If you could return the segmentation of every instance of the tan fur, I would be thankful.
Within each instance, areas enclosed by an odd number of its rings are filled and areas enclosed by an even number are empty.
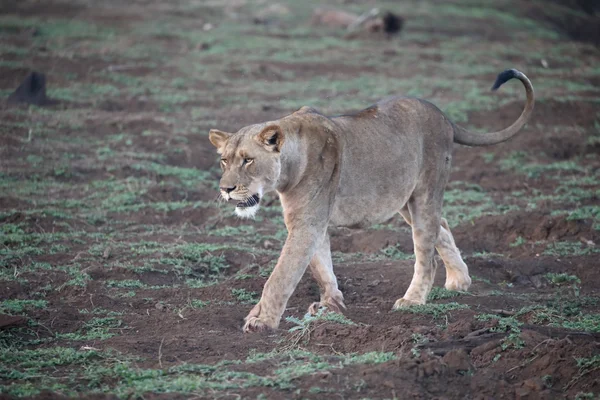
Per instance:
[[[481,135],[468,132],[452,123],[437,107],[423,100],[408,98],[390,98],[354,115],[327,117],[306,106],[279,120],[246,127],[234,134],[213,130],[209,138],[226,161],[220,187],[237,187],[228,196],[237,200],[275,190],[281,199],[288,236],[276,266],[266,283],[260,300],[245,319],[244,332],[277,327],[289,299],[308,266],[320,287],[322,299],[308,308],[314,313],[322,305],[335,312],[345,308],[332,266],[327,226],[362,227],[385,221],[399,212],[412,228],[416,260],[413,278],[404,296],[396,301],[394,309],[413,304],[424,304],[432,286],[435,272],[434,251],[438,250],[446,269],[446,288],[452,290],[467,290],[471,283],[468,271],[442,213],[443,194],[450,170],[453,142],[469,145],[490,145],[512,137],[526,123],[533,108],[534,98],[532,86],[523,73],[513,71],[526,88],[527,102],[521,117],[506,130]],[[243,165],[243,157],[254,159],[250,165]]]

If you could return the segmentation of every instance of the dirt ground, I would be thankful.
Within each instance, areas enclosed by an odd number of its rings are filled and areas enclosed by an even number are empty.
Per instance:
[[[328,1],[329,6],[360,14],[377,5],[404,17],[403,31],[393,37],[373,32],[346,39],[343,29],[309,25],[312,3],[232,0],[221,2],[137,0],[128,2],[7,0],[0,5],[0,287],[0,398],[90,398],[447,399],[595,399],[600,395],[600,49],[553,23],[562,14],[596,22],[597,14],[551,2],[544,17],[536,18],[530,2],[416,1],[396,2]],[[304,314],[319,290],[309,275],[304,278],[291,299],[279,330],[268,334],[242,334],[243,318],[258,298],[286,237],[278,199],[270,195],[255,221],[235,218],[232,205],[217,201],[218,158],[207,138],[209,128],[235,131],[245,125],[280,117],[308,104],[330,115],[359,109],[394,93],[427,98],[458,123],[483,132],[508,126],[519,114],[525,101],[523,87],[513,81],[495,93],[488,91],[498,72],[513,67],[526,72],[536,89],[537,101],[532,119],[518,137],[488,149],[456,146],[444,210],[474,281],[468,293],[442,290],[445,277],[441,262],[429,305],[396,312],[389,311],[410,283],[414,259],[410,231],[400,217],[365,230],[331,229],[334,266],[348,308],[343,318],[328,313],[311,319]],[[41,107],[8,103],[7,98],[31,70],[46,73],[49,105]]]

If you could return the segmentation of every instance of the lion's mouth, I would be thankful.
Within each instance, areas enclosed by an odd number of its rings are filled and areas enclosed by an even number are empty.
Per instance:
[[[237,203],[236,207],[241,208],[246,208],[255,206],[259,204],[260,198],[258,194],[254,194],[254,195],[248,198],[244,201]]]

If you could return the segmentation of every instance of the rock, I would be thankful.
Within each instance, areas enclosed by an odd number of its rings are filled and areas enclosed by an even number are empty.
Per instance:
[[[46,78],[43,73],[35,72],[31,72],[23,81],[13,93],[9,95],[8,100],[9,103],[23,103],[32,104],[40,106],[51,104],[52,102],[46,95]]]
[[[387,12],[382,16],[383,24],[383,31],[388,34],[395,34],[399,33],[402,29],[404,24],[404,18],[396,15],[391,12]]]
[[[470,358],[464,349],[454,349],[447,352],[443,357],[443,362],[447,365],[449,369],[456,372],[467,371],[474,369],[470,361]]]

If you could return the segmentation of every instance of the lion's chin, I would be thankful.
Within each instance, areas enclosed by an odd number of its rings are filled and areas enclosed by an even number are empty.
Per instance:
[[[239,202],[236,207],[235,210],[236,215],[242,218],[254,218],[256,213],[259,209],[260,197],[258,194],[255,194],[242,202]]]
[[[255,205],[242,207],[238,206],[235,209],[235,213],[238,217],[252,219],[254,218],[259,208],[259,204],[253,204]]]

